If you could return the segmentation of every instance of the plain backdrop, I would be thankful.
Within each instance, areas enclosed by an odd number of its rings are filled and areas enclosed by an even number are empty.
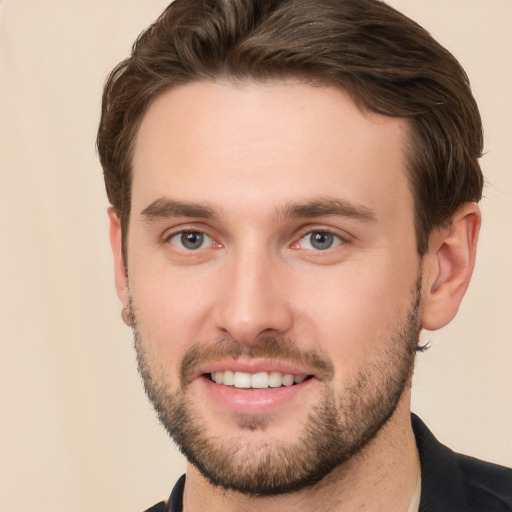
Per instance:
[[[139,512],[167,495],[185,466],[146,401],[136,370],[130,331],[120,320],[120,305],[115,294],[106,218],[107,201],[94,145],[102,85],[109,70],[128,53],[135,36],[162,11],[167,2],[155,0],[0,0],[0,507],[0,511],[81,512]],[[457,319],[443,331],[424,334],[432,349],[420,356],[415,377],[413,406],[441,440],[455,449],[512,466],[512,338],[510,325],[512,314],[512,129],[512,0],[395,0],[390,3],[421,23],[459,58],[467,71],[482,112],[486,133],[484,221],[475,276]]]

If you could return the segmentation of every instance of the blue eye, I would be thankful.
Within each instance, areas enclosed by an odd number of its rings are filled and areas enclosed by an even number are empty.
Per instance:
[[[195,231],[182,231],[172,236],[169,240],[172,244],[181,249],[190,250],[195,250],[203,248],[212,244],[212,239],[207,235],[201,232]]]
[[[299,240],[298,244],[300,248],[310,250],[320,251],[324,251],[331,248],[341,244],[342,242],[341,238],[338,236],[329,232],[319,231],[314,231],[307,234]]]

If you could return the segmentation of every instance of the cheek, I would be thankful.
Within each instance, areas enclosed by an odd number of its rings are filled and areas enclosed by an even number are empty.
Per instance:
[[[299,336],[299,340],[307,341],[302,333],[307,330],[311,338],[325,350],[345,380],[354,377],[369,361],[376,360],[388,349],[391,339],[405,322],[413,300],[417,269],[414,265],[398,266],[391,263],[384,266],[382,260],[365,268],[344,269],[324,282],[317,279],[315,285],[316,293],[302,296],[307,307],[302,308]]]
[[[171,273],[168,268],[162,268],[158,270],[157,265],[145,267],[146,271],[130,274],[130,288],[137,320],[137,328],[144,344],[144,349],[158,359],[163,366],[168,365],[172,367],[179,365],[186,351],[191,345],[206,337],[204,332],[209,314],[208,304],[212,301],[206,290],[215,289],[204,280],[200,283],[189,275],[177,273]]]

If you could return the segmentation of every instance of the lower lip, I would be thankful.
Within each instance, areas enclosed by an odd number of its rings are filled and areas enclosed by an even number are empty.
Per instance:
[[[229,386],[219,385],[205,377],[201,377],[200,380],[210,397],[224,408],[235,414],[258,415],[272,413],[286,405],[294,402],[297,398],[313,386],[319,381],[314,378],[308,379],[301,383],[290,386],[283,386],[278,388],[256,389],[242,389]]]

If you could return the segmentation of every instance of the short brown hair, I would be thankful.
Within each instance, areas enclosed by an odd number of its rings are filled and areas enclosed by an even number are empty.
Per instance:
[[[445,224],[462,203],[481,200],[483,178],[478,160],[483,150],[483,136],[480,115],[465,72],[455,58],[416,23],[379,0],[176,0],[138,38],[133,47],[131,55],[112,71],[105,85],[97,145],[103,170],[108,198],[120,217],[123,234],[127,233],[131,196],[131,166],[133,147],[141,121],[151,101],[165,89],[195,81],[223,78],[238,80],[266,80],[296,78],[310,83],[336,85],[349,92],[360,107],[388,116],[407,118],[410,127],[408,157],[409,178],[415,202],[415,219],[418,254],[425,254],[431,229]]]

